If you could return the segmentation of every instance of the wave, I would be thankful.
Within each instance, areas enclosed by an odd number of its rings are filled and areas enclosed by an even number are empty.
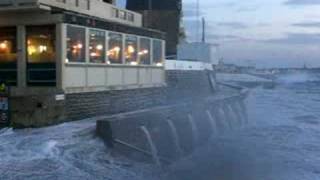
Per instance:
[[[315,73],[302,72],[298,72],[296,73],[291,73],[278,75],[276,78],[276,82],[284,84],[292,84],[299,83],[316,82],[320,82],[320,75]]]

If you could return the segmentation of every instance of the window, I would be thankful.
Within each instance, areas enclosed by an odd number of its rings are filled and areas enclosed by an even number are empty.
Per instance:
[[[55,63],[55,31],[54,26],[31,26],[26,28],[27,34],[27,59],[28,63]]]
[[[68,26],[67,29],[67,58],[66,62],[85,62],[86,56],[86,52],[85,34],[85,28],[70,26]]]
[[[125,45],[125,60],[126,64],[136,65],[138,64],[137,59],[137,38],[136,36],[128,35],[126,36]]]
[[[119,14],[119,18],[125,20],[126,20],[126,15],[128,14],[124,11],[121,11],[120,9]]]
[[[109,50],[107,52],[108,60],[110,61],[107,63],[112,64],[122,64],[122,54],[123,48],[122,44],[123,38],[121,34],[115,33],[109,33]]]
[[[160,66],[164,65],[163,64],[164,57],[163,56],[163,44],[161,40],[153,40],[153,64]]]
[[[134,22],[134,14],[132,13],[127,13],[128,22],[129,21]]]
[[[90,62],[95,63],[104,63],[105,61],[105,32],[103,31],[94,30],[90,30],[89,35],[90,33],[89,53],[90,51]]]
[[[0,28],[0,80],[4,81],[10,85],[16,85],[17,79],[17,45],[16,32],[16,28],[14,27],[9,27],[7,28]]]
[[[54,86],[56,81],[56,72],[55,49],[55,25],[50,25],[46,26],[26,26],[26,34],[27,56],[27,81],[28,85],[37,86]]]
[[[152,51],[150,51],[151,41],[149,39],[145,38],[140,38],[140,48],[138,53],[140,60],[140,64],[151,64],[150,52]]]
[[[118,18],[119,16],[119,10],[115,8],[113,8],[112,13],[113,13],[113,17],[114,17]]]

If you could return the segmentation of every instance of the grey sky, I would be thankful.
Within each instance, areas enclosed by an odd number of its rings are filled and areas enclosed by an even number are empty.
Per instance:
[[[207,31],[207,38],[209,42],[221,44],[221,54],[227,62],[231,62],[239,64],[255,64],[260,67],[265,67],[282,66],[301,67],[305,63],[309,66],[320,67],[320,0],[247,0],[243,1],[235,0],[200,0],[200,16],[206,18],[208,26]],[[187,31],[188,41],[195,41],[198,39],[196,25],[198,24],[196,18],[196,0],[183,0],[184,20],[184,25]]]

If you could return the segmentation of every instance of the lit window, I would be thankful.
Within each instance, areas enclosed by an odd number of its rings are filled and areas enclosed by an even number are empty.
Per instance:
[[[145,38],[140,38],[140,48],[138,53],[140,60],[140,64],[150,64],[151,60],[150,56],[151,50],[150,52],[151,47],[150,49],[151,41],[149,39]]]
[[[123,49],[122,44],[123,39],[121,34],[113,33],[109,33],[109,50],[107,51],[108,61],[109,59],[108,63],[113,64],[122,64],[122,53]]]
[[[51,63],[55,62],[55,34],[53,26],[30,26],[32,27],[27,27],[27,51],[28,57],[27,59],[28,63]]]
[[[90,36],[89,50],[90,54],[90,62],[95,63],[104,63],[105,61],[105,32],[103,31],[94,30],[90,30],[89,34]]]
[[[161,40],[153,40],[153,64],[158,66],[162,66],[163,64],[164,57],[163,56],[163,44]]]
[[[4,81],[9,84],[12,85],[16,85],[17,77],[17,54],[16,33],[16,28],[12,27],[9,28],[0,28],[0,80]]]
[[[27,26],[26,30],[27,54],[27,81],[28,85],[35,86],[55,86],[56,80],[56,72],[55,49],[55,25],[49,26]]]
[[[125,60],[126,64],[137,65],[138,61],[137,63],[137,53],[138,55],[137,48],[137,38],[136,36],[132,36],[128,35],[126,36],[125,47]]]
[[[85,38],[85,29],[80,27],[68,26],[67,29],[67,58],[66,62],[85,62],[86,52],[85,54],[86,49]]]

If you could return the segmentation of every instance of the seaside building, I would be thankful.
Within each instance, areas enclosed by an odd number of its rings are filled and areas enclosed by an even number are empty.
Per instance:
[[[119,108],[113,102],[107,106],[105,100],[100,107],[101,97],[106,96],[112,96],[112,91],[119,90],[128,96],[144,96],[146,92],[156,92],[158,88],[165,86],[165,72],[163,64],[165,56],[165,33],[143,27],[142,14],[116,7],[114,0],[0,0],[0,80],[9,86],[11,123],[17,126],[41,126],[60,122],[66,119],[80,118],[79,114],[84,114],[88,117],[110,111],[124,111],[125,107]]]

